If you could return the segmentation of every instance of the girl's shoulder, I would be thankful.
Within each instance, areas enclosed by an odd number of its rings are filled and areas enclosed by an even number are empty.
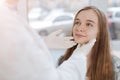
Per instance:
[[[114,69],[114,73],[115,79],[113,80],[120,80],[120,58],[116,56],[112,56],[112,60]]]
[[[112,60],[114,68],[115,73],[116,72],[120,72],[120,58],[116,56],[112,55]]]

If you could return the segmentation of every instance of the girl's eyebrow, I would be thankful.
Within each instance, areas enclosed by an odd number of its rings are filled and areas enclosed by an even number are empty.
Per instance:
[[[79,18],[74,19],[77,20],[79,20]]]
[[[89,20],[89,19],[86,21],[90,22],[95,23],[93,20]]]

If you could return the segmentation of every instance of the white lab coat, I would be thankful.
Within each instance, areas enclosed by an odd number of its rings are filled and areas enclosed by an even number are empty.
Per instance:
[[[53,63],[51,55],[48,50],[42,39],[29,27],[26,21],[21,18],[14,12],[13,12],[3,5],[0,5],[0,80],[83,80],[85,79],[86,69],[86,58],[84,55],[80,54],[74,55],[68,60],[63,63],[60,67],[56,68],[54,64]]]

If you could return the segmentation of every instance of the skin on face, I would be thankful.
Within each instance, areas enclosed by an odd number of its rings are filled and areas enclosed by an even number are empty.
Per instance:
[[[75,20],[75,22],[73,28],[73,36],[76,43],[80,44],[84,44],[90,41],[91,39],[95,38],[96,39],[98,31],[98,18],[96,14],[93,10],[83,10],[85,11],[81,11],[77,16]]]
[[[12,4],[16,4],[19,0],[6,0],[7,3]]]

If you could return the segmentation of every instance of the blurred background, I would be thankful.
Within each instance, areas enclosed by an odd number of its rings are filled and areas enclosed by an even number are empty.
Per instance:
[[[65,35],[71,35],[71,29],[73,22],[74,16],[78,10],[79,10],[83,7],[87,5],[92,5],[96,6],[106,13],[106,14],[108,18],[108,22],[110,34],[112,40],[120,40],[120,6],[120,0],[88,0],[27,0],[28,19],[31,26],[34,29],[42,36],[45,36],[54,31],[58,29],[63,29],[65,33]]]
[[[18,11],[23,17],[27,19],[30,25],[30,27],[34,29],[37,33],[43,37],[47,36],[48,35],[52,32],[59,29],[63,29],[64,33],[63,34],[70,37],[73,23],[73,18],[74,20],[75,15],[77,12],[78,11],[85,6],[90,5],[96,6],[106,14],[108,21],[108,26],[110,34],[111,45],[112,51],[113,49],[113,54],[118,55],[116,56],[120,57],[120,0],[21,0],[18,5]],[[52,53],[55,60],[56,62],[60,56],[64,54],[66,50],[60,49],[50,49],[51,53]]]

